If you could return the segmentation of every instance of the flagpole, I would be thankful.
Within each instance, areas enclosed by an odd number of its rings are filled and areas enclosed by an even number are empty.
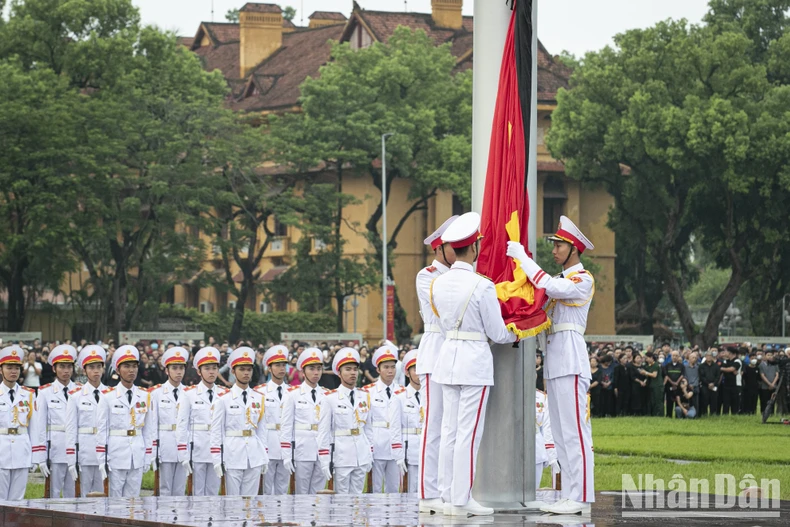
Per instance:
[[[492,345],[495,384],[490,394],[485,428],[478,456],[478,463],[473,495],[478,501],[499,511],[522,510],[525,504],[535,500],[535,338],[521,342],[517,350],[511,345]],[[482,208],[492,128],[502,56],[511,13],[510,8],[503,2],[475,0],[474,9],[473,117],[472,210],[481,213]],[[530,201],[529,248],[534,254],[536,235],[536,196],[537,182],[536,131],[537,117],[536,60],[533,59],[533,101],[529,129],[528,173],[527,187]],[[533,57],[537,57],[536,35],[533,44]],[[533,17],[536,12],[533,0]]]

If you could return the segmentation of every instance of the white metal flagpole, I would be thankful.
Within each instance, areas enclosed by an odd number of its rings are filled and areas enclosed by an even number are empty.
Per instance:
[[[498,510],[517,510],[535,499],[535,337],[520,343],[518,350],[511,345],[496,345],[492,347],[494,362],[494,386],[491,391],[486,419],[486,425],[478,456],[478,465],[473,495],[479,501]],[[506,3],[475,0],[474,13],[473,116],[472,209],[482,213],[482,207],[492,127],[502,55],[511,12]],[[525,133],[529,134],[528,171],[527,187],[530,201],[529,237],[530,249],[534,254],[536,244],[536,202],[537,174],[536,135],[537,117],[537,30],[533,34],[533,63],[531,116]],[[536,8],[537,0],[533,0],[533,22],[536,21]]]

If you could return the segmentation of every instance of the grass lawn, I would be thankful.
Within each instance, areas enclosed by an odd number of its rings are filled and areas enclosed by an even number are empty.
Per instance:
[[[712,493],[716,474],[733,474],[738,484],[745,474],[751,474],[759,483],[762,478],[780,480],[781,499],[790,501],[790,427],[774,424],[762,425],[758,416],[727,416],[692,420],[682,420],[654,417],[603,418],[593,419],[593,435],[595,454],[595,490],[620,490],[622,486],[622,474],[630,474],[638,482],[638,474],[653,474],[655,479],[661,478],[667,483],[678,473],[688,483],[691,478],[709,479]],[[43,483],[29,482],[25,497],[31,499],[43,497]],[[143,489],[153,490],[153,472],[147,472],[143,479]],[[547,469],[541,485],[549,485],[550,476]],[[682,464],[669,460],[684,460],[692,463]]]

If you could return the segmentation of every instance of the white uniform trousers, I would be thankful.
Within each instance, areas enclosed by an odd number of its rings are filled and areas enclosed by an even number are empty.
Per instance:
[[[321,469],[320,463],[316,461],[296,461],[295,462],[295,494],[317,494],[318,491],[324,489],[326,482],[325,478]]]
[[[487,402],[491,386],[442,385],[443,403],[444,411],[442,423],[440,452],[439,457],[439,485],[442,490],[442,498],[445,503],[450,503],[456,506],[465,506],[471,496],[471,489],[474,481],[478,452],[484,429]]]
[[[398,466],[396,460],[378,460],[374,459],[372,471],[372,493],[399,493],[400,470]]]
[[[116,469],[109,472],[109,489],[110,497],[133,497],[135,498],[140,496],[141,487],[143,475],[143,467],[127,470]]]
[[[259,491],[260,478],[262,467],[258,467],[243,469],[227,469],[225,473],[226,489],[226,495],[231,496],[257,496]]]
[[[193,462],[193,496],[217,496],[220,488],[220,478],[217,476],[212,463],[203,463]]]
[[[587,415],[587,391],[591,381],[578,375],[570,375],[545,380],[548,395],[551,427],[562,475],[562,483],[561,498],[581,502],[591,503],[595,501],[594,492],[594,467],[591,424]]]
[[[419,375],[422,388],[422,398],[421,402],[424,409],[424,419],[421,445],[419,472],[411,475],[418,483],[418,493],[420,499],[432,499],[439,498],[442,490],[439,486],[439,449],[441,433],[443,412],[443,403],[442,386],[432,380],[433,374]]]
[[[62,497],[67,498],[71,498],[75,497],[75,483],[68,469],[68,463],[52,463],[50,469],[51,473],[50,480],[50,498],[60,498],[62,493]]]
[[[90,492],[104,493],[103,480],[98,465],[80,465],[79,467],[80,487],[81,497],[86,497]]]
[[[336,494],[348,494],[357,495],[362,494],[367,473],[360,467],[335,467],[335,472],[333,477],[335,482],[334,489]]]
[[[402,489],[402,492],[415,493],[418,491],[418,481],[419,465],[407,465],[408,473],[408,489]]]
[[[160,496],[185,496],[186,482],[187,477],[186,470],[181,463],[173,462],[161,462],[159,468],[160,492]]]
[[[0,469],[0,501],[15,501],[24,499],[25,492],[28,479],[29,469],[25,468],[19,469]]]
[[[264,476],[264,486],[263,495],[285,495],[288,491],[288,485],[290,478],[290,474],[285,468],[282,460],[273,459],[269,461],[268,471]]]

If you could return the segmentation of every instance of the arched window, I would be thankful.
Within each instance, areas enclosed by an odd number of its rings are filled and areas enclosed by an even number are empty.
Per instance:
[[[560,218],[565,212],[565,207],[567,200],[567,195],[563,181],[559,177],[553,176],[549,176],[545,181],[543,187],[543,228],[544,234],[552,234],[556,231]]]

